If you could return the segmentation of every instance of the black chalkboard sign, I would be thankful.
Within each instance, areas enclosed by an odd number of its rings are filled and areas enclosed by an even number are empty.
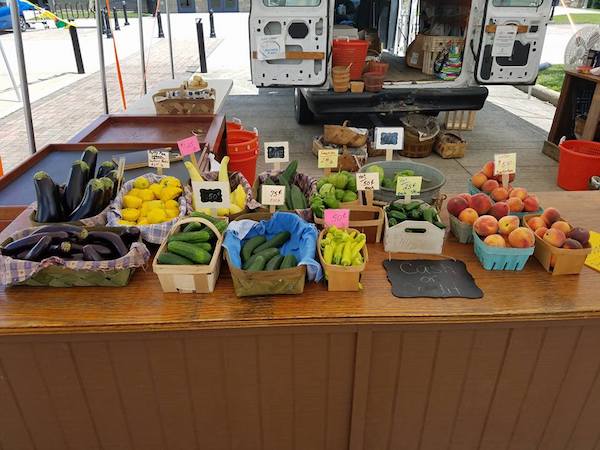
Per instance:
[[[388,279],[392,285],[392,292],[394,296],[402,298],[427,297],[437,298],[452,297],[459,297],[476,299],[483,297],[483,292],[477,286],[473,278],[462,261],[444,260],[385,260],[383,264],[387,272]]]
[[[281,159],[285,158],[285,147],[283,146],[267,146],[267,155],[269,159]]]
[[[386,145],[397,145],[398,143],[398,132],[382,132],[380,142],[381,140],[381,144]]]
[[[221,189],[203,189],[199,189],[200,201],[203,203],[216,203],[223,202],[223,194]]]

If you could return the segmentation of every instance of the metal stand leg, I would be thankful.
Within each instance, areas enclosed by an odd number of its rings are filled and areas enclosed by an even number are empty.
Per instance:
[[[167,21],[168,39],[170,62],[171,75],[172,79],[175,79],[174,74],[174,59],[173,55],[172,36],[170,16],[169,1],[167,0],[165,1],[166,17]]]
[[[96,21],[97,29],[98,55],[99,61],[102,90],[104,113],[109,114],[107,89],[106,78],[105,63],[104,59],[103,46],[102,27],[104,22],[100,7],[100,0],[95,0]]]
[[[19,88],[17,84],[9,64],[6,54],[2,45],[2,43],[0,40],[0,51],[2,54],[3,59],[14,90],[17,98],[20,103],[22,100]]]
[[[145,61],[144,36],[143,38],[143,13],[142,0],[137,0],[138,17],[139,25],[140,56],[141,60],[142,75],[143,93],[146,94],[147,92],[146,74]]]

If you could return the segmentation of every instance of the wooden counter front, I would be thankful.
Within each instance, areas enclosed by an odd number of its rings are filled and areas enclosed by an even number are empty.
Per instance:
[[[483,449],[596,450],[600,439],[600,274],[587,268],[578,276],[551,276],[532,258],[523,272],[484,272],[468,246],[449,240],[444,252],[463,260],[486,296],[482,299],[401,299],[393,297],[381,263],[385,255],[380,246],[371,245],[362,293],[328,293],[323,285],[307,285],[304,295],[237,299],[227,273],[222,274],[214,295],[164,295],[152,272],[137,271],[129,287],[72,289],[10,288],[0,292],[0,449],[70,449],[349,450],[470,450]],[[597,229],[600,219],[599,192],[539,194],[543,206],[557,206],[574,224]]]

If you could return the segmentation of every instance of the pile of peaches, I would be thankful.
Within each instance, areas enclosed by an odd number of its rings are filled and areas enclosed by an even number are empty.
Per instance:
[[[567,222],[562,219],[559,211],[555,208],[549,207],[539,216],[535,216],[528,219],[527,224],[530,229],[541,239],[551,245],[558,248],[573,249],[581,249],[587,246],[589,241],[590,235],[589,231],[580,227],[573,227]]]
[[[489,161],[483,166],[482,170],[474,175],[471,179],[472,185],[486,194],[493,200],[498,203],[505,203],[510,213],[523,212],[535,212],[541,209],[537,197],[533,194],[528,193],[526,189],[518,187],[513,187],[509,184],[506,188],[500,185],[501,179],[501,175],[494,175],[494,161]],[[509,176],[511,183],[514,179],[514,173]]]

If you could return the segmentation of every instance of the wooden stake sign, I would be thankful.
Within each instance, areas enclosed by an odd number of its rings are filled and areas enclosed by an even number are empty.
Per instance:
[[[163,175],[163,169],[167,169],[170,168],[170,152],[166,149],[156,149],[147,151],[148,163],[148,167],[157,169],[157,175]]]
[[[190,156],[191,161],[198,171],[200,171],[197,160],[194,154],[201,149],[197,136],[194,135],[187,138],[177,141],[177,145],[182,156]]]
[[[331,168],[338,168],[338,160],[339,154],[337,149],[320,149],[318,152],[318,169],[324,169],[324,175],[327,176],[331,173]]]
[[[404,127],[377,127],[375,130],[375,148],[379,150],[386,150],[386,161],[389,161],[393,159],[393,150],[403,150],[404,134]]]
[[[379,178],[379,174],[377,173],[364,172],[364,173],[358,172],[360,173],[356,173],[356,185],[358,191],[363,191],[365,196],[366,204],[368,205],[372,205],[374,196],[374,191],[380,189]]]
[[[494,175],[502,175],[502,184],[504,188],[508,189],[510,174],[516,173],[516,153],[507,153],[503,154],[494,154]]]
[[[349,228],[350,210],[348,209],[324,209],[324,223],[325,227],[334,226],[341,229]]]
[[[273,164],[273,168],[276,170],[280,170],[281,166],[281,163],[289,162],[289,142],[285,141],[280,142],[265,142],[264,145],[265,163],[269,164]]]
[[[271,213],[275,211],[275,206],[285,205],[285,197],[286,187],[277,185],[264,185],[264,183],[261,187],[261,201],[264,205],[268,205]]]
[[[397,177],[396,186],[396,195],[400,195],[404,196],[406,202],[411,202],[411,195],[419,195],[421,190],[422,180],[422,176],[406,176],[404,177]]]

